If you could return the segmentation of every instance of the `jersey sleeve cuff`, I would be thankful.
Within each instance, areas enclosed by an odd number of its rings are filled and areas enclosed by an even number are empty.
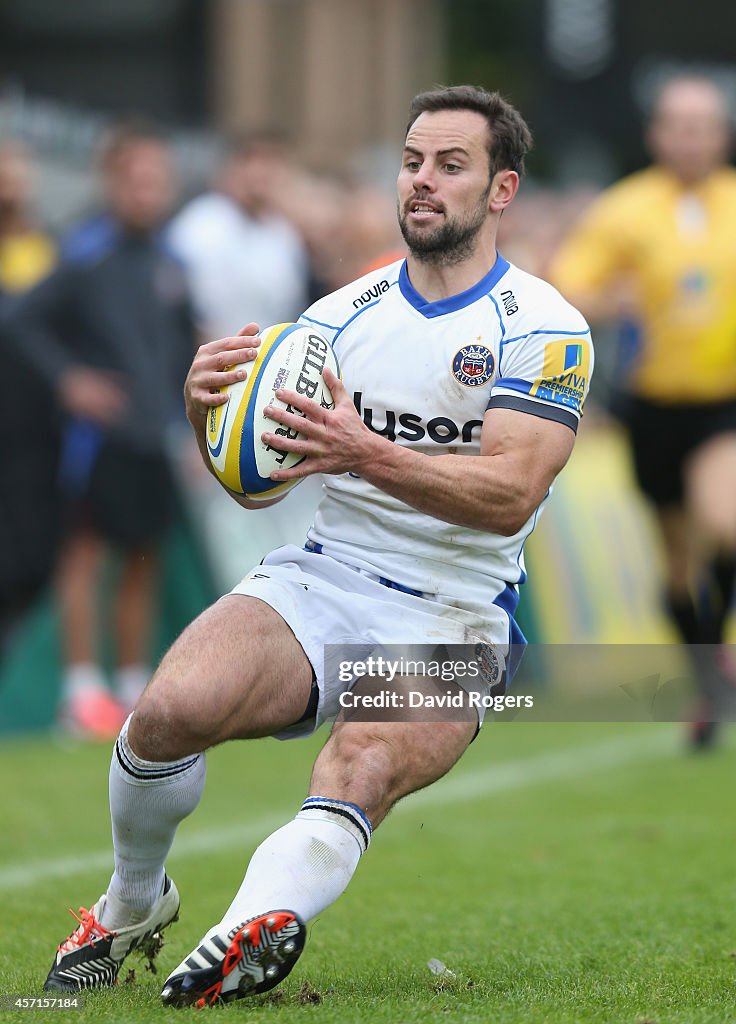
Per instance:
[[[571,411],[548,403],[527,398],[507,395],[493,395],[488,402],[487,409],[499,408],[517,411],[562,423],[577,433],[579,418]]]

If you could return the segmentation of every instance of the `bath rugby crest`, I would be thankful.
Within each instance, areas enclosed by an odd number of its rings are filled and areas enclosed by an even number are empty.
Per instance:
[[[493,375],[495,367],[495,362],[492,352],[483,345],[467,345],[459,350],[453,359],[452,368],[455,379],[460,383],[469,387],[476,387],[487,383]]]

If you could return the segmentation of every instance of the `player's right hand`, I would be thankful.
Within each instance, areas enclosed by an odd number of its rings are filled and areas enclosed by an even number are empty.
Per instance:
[[[243,365],[256,359],[260,342],[258,323],[250,323],[240,330],[237,335],[208,342],[200,346],[195,356],[184,386],[184,392],[187,415],[190,420],[205,418],[209,408],[224,404],[228,399],[228,395],[218,390],[245,378],[247,372]]]

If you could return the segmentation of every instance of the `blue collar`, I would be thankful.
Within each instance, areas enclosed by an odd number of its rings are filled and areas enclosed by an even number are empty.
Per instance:
[[[458,294],[433,302],[427,301],[418,293],[410,282],[407,270],[406,259],[402,264],[399,276],[399,286],[402,294],[407,301],[411,305],[426,318],[434,318],[463,308],[470,305],[491,291],[509,268],[509,263],[498,252],[496,261],[488,273],[478,282],[470,288]]]

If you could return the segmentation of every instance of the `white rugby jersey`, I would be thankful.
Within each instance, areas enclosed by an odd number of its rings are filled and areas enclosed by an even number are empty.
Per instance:
[[[299,320],[314,327],[332,343],[340,364],[344,383],[366,425],[393,442],[430,456],[449,453],[478,456],[483,417],[488,408],[507,408],[562,422],[576,431],[588,387],[593,360],[590,331],[583,317],[549,284],[513,266],[499,255],[491,271],[468,291],[436,302],[428,302],[412,287],[404,260],[373,272],[313,304]],[[524,581],[523,546],[538,518],[541,505],[516,535],[508,537],[447,523],[416,510],[353,474],[324,477],[324,493],[308,535],[308,546],[455,607],[477,611],[492,602],[512,615],[518,601],[517,584]]]

